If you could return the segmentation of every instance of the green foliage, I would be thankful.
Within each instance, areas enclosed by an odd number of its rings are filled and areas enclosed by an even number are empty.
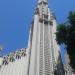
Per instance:
[[[63,24],[61,24],[57,26],[57,33],[56,31],[57,39],[57,43],[59,44],[66,43],[66,32],[67,34],[66,30],[66,26]]]
[[[75,12],[72,12],[72,10],[69,14],[68,21],[69,19],[69,23],[73,26],[75,26]]]
[[[70,60],[70,64],[75,70],[75,12],[70,12],[68,18],[67,22],[68,21],[69,22],[62,24],[58,25],[57,28],[56,37],[57,35],[57,40],[58,44],[63,44],[64,43],[67,47],[66,48],[67,52],[69,55]]]

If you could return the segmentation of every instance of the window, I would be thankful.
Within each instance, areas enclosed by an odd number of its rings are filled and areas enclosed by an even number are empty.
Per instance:
[[[9,64],[7,63],[9,62],[5,59],[4,59],[2,64],[5,65]]]
[[[53,23],[54,22],[50,21],[50,25],[53,25]]]

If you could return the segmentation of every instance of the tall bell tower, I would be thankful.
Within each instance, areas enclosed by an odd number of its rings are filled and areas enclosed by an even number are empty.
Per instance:
[[[57,63],[58,62],[59,52],[59,46],[57,45],[55,31],[56,33],[56,21],[55,17],[48,7],[48,1],[46,0],[38,0],[37,6],[34,14],[34,17],[31,28],[31,49],[29,50],[31,50],[30,54],[31,52],[30,60],[29,75],[54,75],[54,71]]]

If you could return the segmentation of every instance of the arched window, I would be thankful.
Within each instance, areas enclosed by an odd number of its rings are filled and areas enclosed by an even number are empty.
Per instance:
[[[21,52],[23,53],[20,55],[25,57],[26,55],[26,53],[25,52]]]
[[[7,65],[8,63],[8,59],[4,58],[2,64],[3,65]]]
[[[18,51],[16,54],[16,59],[21,59],[20,53]]]
[[[15,61],[14,57],[10,57],[9,60],[11,62]]]

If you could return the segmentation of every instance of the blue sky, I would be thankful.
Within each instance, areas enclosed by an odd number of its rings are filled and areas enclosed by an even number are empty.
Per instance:
[[[0,0],[0,45],[3,45],[4,46],[4,50],[0,53],[2,54],[6,54],[12,51],[16,51],[14,50],[19,49],[23,47],[27,47],[28,38],[29,28],[30,25],[34,14],[34,10],[37,3],[37,0]],[[67,15],[68,17],[68,12],[72,10],[75,10],[75,0],[48,0],[49,7],[52,9],[56,16],[57,20],[58,23],[62,23],[62,22],[66,21]],[[64,49],[62,52],[63,55],[64,51]]]

